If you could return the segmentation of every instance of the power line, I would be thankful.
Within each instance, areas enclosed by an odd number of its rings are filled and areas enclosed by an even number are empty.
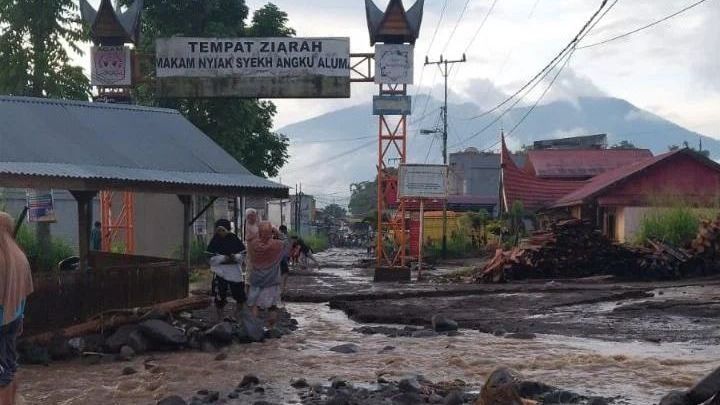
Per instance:
[[[373,145],[377,144],[375,140],[368,142],[356,147],[336,155],[329,157],[327,157],[317,161],[298,168],[295,170],[302,170],[311,168],[320,165],[328,163],[366,148]]]
[[[472,120],[477,119],[488,115],[496,111],[511,101],[538,80],[538,79],[547,75],[549,71],[557,65],[559,60],[574,46],[578,43],[581,37],[586,30],[595,19],[603,10],[607,4],[608,0],[603,0],[600,7],[584,25],[576,35],[555,57],[524,85],[518,90],[500,103],[491,109],[468,119]]]
[[[297,142],[293,142],[289,145],[293,146],[296,145],[321,144],[326,143],[347,142],[351,142],[373,138],[377,138],[374,136],[363,136],[365,137],[349,138],[339,138],[320,140],[313,140]]]
[[[448,0],[445,0],[441,12],[440,17],[433,33],[432,38],[426,52],[427,55],[433,46],[439,30],[440,26],[443,21],[445,16],[448,3]],[[413,95],[413,99],[417,96],[419,92],[423,82],[425,70],[422,68],[419,82]],[[433,91],[431,85],[429,92]],[[414,104],[412,110],[415,111]],[[427,108],[427,104],[426,102],[425,108]],[[434,84],[434,78],[433,80],[433,86]]]
[[[577,49],[585,49],[598,46],[603,45],[616,40],[624,38],[636,33],[652,27],[668,20],[692,9],[707,1],[708,0],[700,0],[676,12],[661,19],[623,34],[598,42],[578,47]]]
[[[552,71],[569,52],[573,52],[576,46],[609,11],[620,0],[616,0],[607,10],[605,10],[608,0],[603,0],[601,6],[583,26],[570,43],[546,66],[519,90],[499,104],[491,109],[470,119],[475,119],[489,114],[499,109],[506,104],[514,99],[524,91],[527,90],[524,95],[518,98],[506,109],[497,117],[481,129],[454,146],[461,145],[474,138],[482,133],[497,123],[521,101],[531,91],[540,84],[542,80]],[[604,9],[605,13],[596,22],[596,19]]]
[[[471,0],[466,0],[466,1],[457,21],[456,22],[445,44],[441,53],[445,53],[457,30],[462,20],[463,19],[468,8],[468,6]]]
[[[464,52],[467,53],[468,51],[472,46],[474,42],[477,38],[484,27],[490,16],[495,8],[496,4],[497,4],[498,0],[493,0],[492,4],[481,23],[475,32]]]

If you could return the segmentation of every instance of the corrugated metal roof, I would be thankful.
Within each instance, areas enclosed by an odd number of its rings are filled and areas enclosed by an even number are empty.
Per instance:
[[[0,97],[0,173],[35,176],[46,176],[88,179],[105,179],[168,183],[186,185],[268,189],[281,190],[287,187],[253,175],[219,146],[175,110],[123,105],[18,97]]]
[[[528,157],[525,166],[526,171],[539,177],[566,178],[590,178],[605,172],[636,163],[646,159],[652,157],[651,151],[646,149],[586,149],[582,150],[572,149],[560,149],[556,150],[533,150],[528,152]]]

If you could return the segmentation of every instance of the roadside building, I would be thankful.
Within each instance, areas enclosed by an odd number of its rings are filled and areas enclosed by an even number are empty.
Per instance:
[[[275,226],[286,225],[290,231],[300,234],[302,236],[312,235],[317,233],[316,217],[316,201],[313,195],[300,194],[298,195],[292,195],[288,198],[284,199],[273,199],[267,201],[266,206],[267,218]]]

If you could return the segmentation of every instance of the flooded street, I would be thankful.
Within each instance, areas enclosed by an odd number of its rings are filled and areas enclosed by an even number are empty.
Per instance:
[[[303,377],[311,384],[326,383],[334,376],[358,384],[373,384],[380,375],[392,380],[410,373],[418,373],[435,382],[462,380],[478,391],[485,379],[497,366],[504,365],[520,371],[526,379],[539,381],[589,396],[620,397],[629,404],[654,404],[671,389],[686,388],[720,364],[720,347],[692,340],[656,343],[638,340],[610,341],[603,339],[563,336],[559,334],[538,334],[534,340],[508,339],[470,329],[461,329],[461,335],[419,338],[364,335],[352,330],[363,325],[348,318],[342,311],[332,310],[324,303],[289,303],[285,306],[299,322],[300,329],[282,339],[229,347],[227,360],[215,361],[216,354],[198,352],[158,353],[139,357],[128,363],[107,363],[86,366],[81,360],[44,366],[25,366],[20,373],[25,404],[153,404],[172,393],[188,399],[200,389],[217,390],[227,396],[246,374],[257,374],[266,390],[264,399],[276,403],[302,403],[295,389],[290,386],[292,380]],[[349,272],[352,283],[361,283],[363,270],[351,268],[341,257],[358,257],[345,251],[332,251],[320,256],[322,263],[333,264],[324,283]],[[332,346],[352,342],[361,348],[354,354],[342,354],[329,351]],[[122,369],[130,365],[139,372],[123,377]],[[243,398],[226,402],[231,404],[253,403]],[[573,312],[579,308],[570,306],[564,309]],[[706,288],[705,292],[714,298],[714,293]],[[677,290],[676,295],[684,297],[683,291]],[[299,274],[296,279],[311,277]],[[380,304],[375,311],[384,312]]]

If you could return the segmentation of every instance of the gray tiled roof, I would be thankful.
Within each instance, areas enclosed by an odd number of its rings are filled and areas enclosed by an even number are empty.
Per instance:
[[[232,157],[175,110],[123,105],[18,97],[0,97],[0,173],[22,175],[164,183],[203,187],[221,187],[274,190],[283,190],[287,187],[253,175]]]

